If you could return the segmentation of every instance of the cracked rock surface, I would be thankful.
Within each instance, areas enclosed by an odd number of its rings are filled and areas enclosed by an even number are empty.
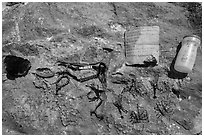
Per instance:
[[[202,36],[201,25],[201,17],[202,5],[199,3],[134,3],[125,2],[115,3],[67,3],[20,3],[12,4],[8,8],[3,2],[2,21],[2,105],[2,134],[7,134],[14,135],[23,134],[46,135],[50,134],[55,135],[119,135],[182,135],[202,134],[202,53],[199,46],[194,67],[191,73],[181,78],[170,75],[170,67],[177,51],[177,47],[184,36],[191,34]],[[158,65],[153,67],[137,67],[125,65],[124,42],[124,32],[129,29],[140,26],[156,26],[160,26],[160,61]],[[12,65],[9,66],[20,66],[14,73],[18,74],[18,69],[26,71],[25,75],[11,79],[8,75],[8,70],[13,71],[4,60],[12,55],[30,62],[26,64]],[[93,79],[85,80],[81,80],[94,75],[97,75]],[[85,67],[81,64],[92,64],[94,65]],[[98,67],[96,62],[102,62]]]

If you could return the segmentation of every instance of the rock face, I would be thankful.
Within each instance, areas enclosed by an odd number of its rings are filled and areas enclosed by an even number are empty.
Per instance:
[[[176,73],[172,73],[171,66],[177,51],[177,47],[185,35],[194,34],[201,36],[201,26],[199,27],[200,16],[202,9],[201,4],[197,3],[193,3],[194,7],[190,7],[188,3],[183,4],[179,3],[25,3],[11,5],[3,10],[2,25],[2,46],[3,60],[5,57],[14,57],[26,59],[18,62],[12,59],[3,65],[2,100],[2,133],[5,134],[78,134],[102,134],[122,134],[135,135],[142,134],[146,135],[173,134],[202,134],[201,122],[202,116],[202,54],[200,49],[198,52],[195,65],[192,72],[182,77],[177,77]],[[139,26],[156,26],[160,26],[160,61],[158,65],[153,67],[125,66],[124,44],[124,32],[129,29]],[[17,65],[22,75],[11,80],[8,75],[15,65]],[[197,18],[196,27],[194,23]],[[23,65],[22,61],[27,61]],[[12,69],[8,69],[9,64]],[[19,75],[18,71],[14,73]]]

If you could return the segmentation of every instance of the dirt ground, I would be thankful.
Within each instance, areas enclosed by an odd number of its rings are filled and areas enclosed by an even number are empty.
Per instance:
[[[202,47],[198,47],[196,60],[193,70],[189,74],[181,75],[171,69],[177,53],[177,49],[184,36],[195,34],[202,38],[202,7],[201,3],[141,3],[137,2],[101,3],[34,3],[28,2],[7,6],[3,2],[2,21],[2,71],[2,134],[17,135],[15,134],[68,135],[167,135],[185,135],[202,134]],[[124,51],[124,33],[129,29],[133,29],[140,26],[159,26],[160,30],[159,36],[160,50],[159,62],[157,66],[142,67],[132,66],[127,66]],[[94,65],[91,70],[73,70],[69,68],[70,63],[80,64],[81,63],[91,64],[101,62],[100,67]],[[21,57],[30,62],[24,63],[6,63],[5,58],[9,59],[10,55]],[[93,79],[82,81],[83,78],[96,74],[98,70],[103,71]],[[15,76],[9,77],[8,70],[15,72]]]

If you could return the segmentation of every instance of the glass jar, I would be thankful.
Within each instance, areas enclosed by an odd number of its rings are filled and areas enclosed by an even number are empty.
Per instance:
[[[184,73],[188,73],[192,71],[193,66],[194,66],[197,53],[197,49],[199,46],[201,42],[199,37],[195,35],[189,35],[191,36],[187,36],[183,38],[181,49],[179,51],[175,62],[174,69],[179,72]]]

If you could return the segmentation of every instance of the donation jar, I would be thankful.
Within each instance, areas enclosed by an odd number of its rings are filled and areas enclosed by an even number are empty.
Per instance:
[[[181,49],[179,51],[175,62],[174,69],[179,72],[183,73],[187,73],[191,72],[193,67],[195,63],[197,53],[197,49],[199,46],[201,42],[200,37],[195,35],[191,35],[189,36],[185,36],[183,39]]]

